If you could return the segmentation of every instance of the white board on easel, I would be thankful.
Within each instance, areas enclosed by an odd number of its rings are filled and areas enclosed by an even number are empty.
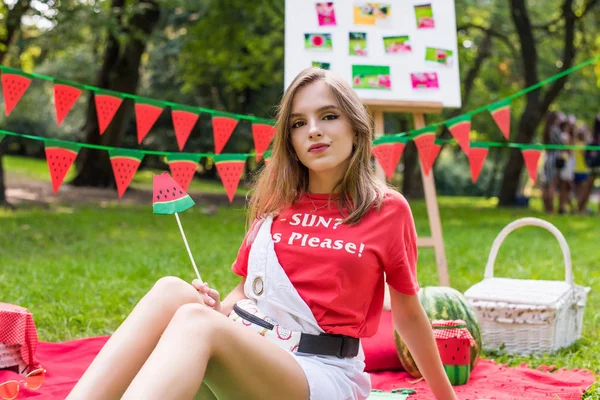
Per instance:
[[[374,2],[350,0],[323,1],[303,0],[285,0],[285,70],[284,80],[286,89],[300,71],[317,63],[337,73],[351,83],[361,100],[401,101],[418,103],[431,102],[441,103],[444,108],[457,108],[461,106],[461,100],[454,0],[390,0],[383,2]],[[362,66],[377,67],[371,69]]]

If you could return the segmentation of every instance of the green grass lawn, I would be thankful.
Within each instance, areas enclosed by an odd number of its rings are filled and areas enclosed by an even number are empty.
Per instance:
[[[58,341],[108,334],[114,331],[136,303],[158,278],[170,274],[191,281],[195,275],[173,216],[154,216],[148,206],[114,206],[108,207],[53,205],[49,210],[24,205],[15,211],[0,210],[0,301],[22,305],[33,312],[41,341]],[[525,362],[534,367],[544,364],[570,368],[588,368],[600,374],[600,260],[598,249],[599,217],[575,216],[546,216],[541,213],[539,202],[534,202],[533,209],[496,209],[494,200],[442,197],[439,201],[447,257],[452,286],[462,292],[482,279],[485,265],[493,240],[502,228],[517,218],[535,216],[549,220],[563,232],[570,246],[576,283],[592,287],[585,313],[583,338],[573,346],[554,354],[535,357],[522,357],[488,353],[484,356],[513,365]],[[202,277],[225,295],[239,279],[229,270],[244,234],[244,209],[224,206],[213,216],[203,215],[196,206],[180,216]],[[500,250],[496,263],[496,275],[504,277],[564,280],[564,268],[561,251],[554,237],[542,228],[519,229],[509,236]],[[420,249],[418,276],[421,286],[438,285],[433,249]],[[426,209],[423,200],[411,202],[419,235],[429,235]],[[587,399],[600,398],[600,384],[587,393]],[[6,168],[14,170],[9,157]],[[28,174],[39,173],[23,167]]]

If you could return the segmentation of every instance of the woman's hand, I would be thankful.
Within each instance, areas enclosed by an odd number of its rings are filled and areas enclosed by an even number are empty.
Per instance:
[[[221,312],[221,308],[220,295],[218,291],[209,287],[207,283],[203,283],[196,279],[192,281],[192,285],[200,294],[205,305],[212,308],[217,312]]]

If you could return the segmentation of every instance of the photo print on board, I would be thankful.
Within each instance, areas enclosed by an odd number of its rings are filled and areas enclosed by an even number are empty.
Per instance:
[[[330,70],[331,66],[331,64],[327,62],[323,62],[313,61],[312,63],[312,67],[315,67],[320,68],[326,70]]]
[[[381,27],[388,26],[391,22],[390,16],[391,14],[391,8],[390,4],[384,3],[380,3],[359,1],[355,1],[353,8],[354,10],[354,25],[368,25]]]
[[[434,89],[439,89],[439,83],[437,73],[433,72],[420,72],[418,73],[411,73],[411,81],[413,90]]]
[[[354,89],[367,89],[390,90],[391,88],[390,66],[352,65],[352,74],[353,80],[352,84]]]
[[[427,47],[425,54],[425,61],[433,63],[440,65],[451,66],[453,63],[453,52],[450,50],[440,49]]]
[[[305,33],[305,49],[310,50],[317,50],[328,51],[332,50],[332,39],[330,33]]]
[[[360,56],[367,56],[367,33],[363,32],[349,32],[349,55]]]
[[[404,54],[412,52],[412,48],[410,43],[409,36],[389,36],[387,37],[383,37],[384,49],[387,54]]]
[[[414,5],[416,20],[416,24],[418,29],[428,29],[435,28],[435,24],[434,19],[433,12],[431,4],[425,4],[421,5]]]
[[[319,26],[336,26],[336,19],[334,7],[334,2],[317,2],[316,5],[316,9]]]

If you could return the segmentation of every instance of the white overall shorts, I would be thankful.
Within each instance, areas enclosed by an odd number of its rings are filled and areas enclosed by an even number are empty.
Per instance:
[[[324,332],[319,326],[310,309],[293,286],[279,262],[275,251],[271,233],[272,217],[268,217],[262,221],[257,234],[251,246],[249,256],[247,277],[244,287],[245,295],[250,299],[255,300],[260,311],[270,317],[278,324],[287,330],[319,335]],[[361,345],[358,355],[352,358],[340,358],[333,356],[324,356],[288,351],[302,367],[309,385],[310,400],[353,400],[366,399],[370,393],[371,387],[370,376],[365,372],[364,353]]]

